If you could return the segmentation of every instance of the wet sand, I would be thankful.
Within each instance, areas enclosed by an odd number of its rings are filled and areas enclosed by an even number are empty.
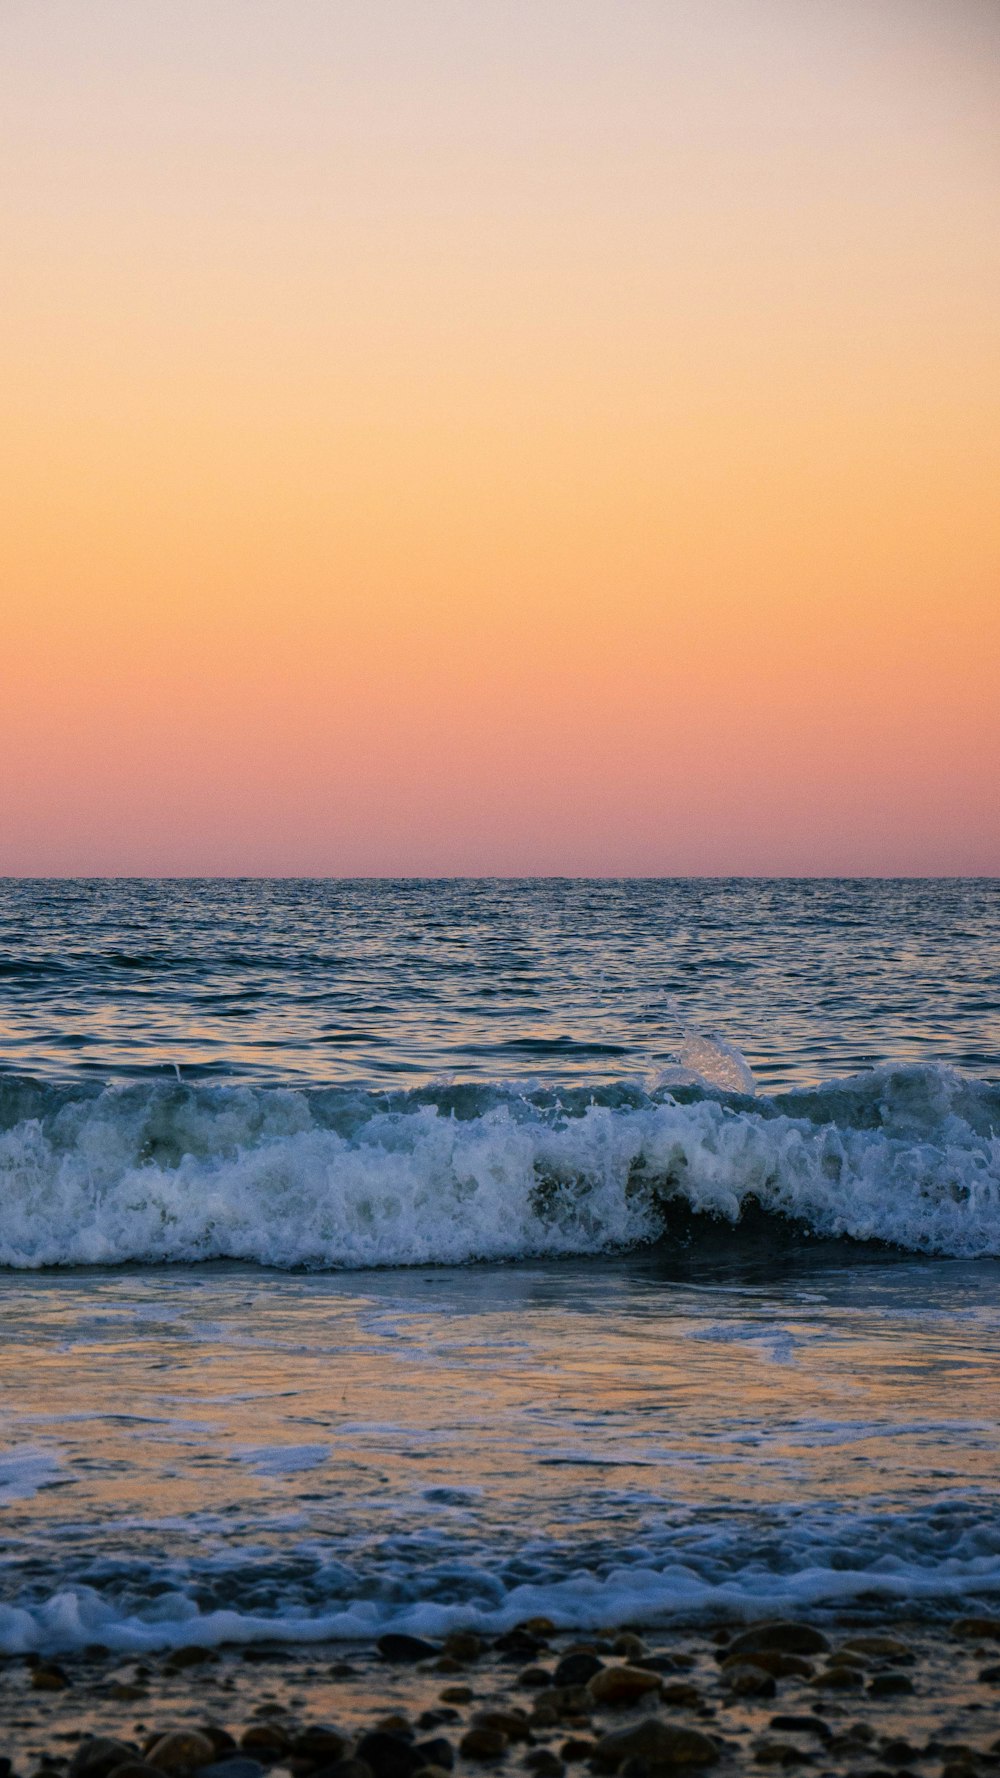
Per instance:
[[[227,1778],[319,1778],[415,1778],[416,1773],[511,1771],[545,1778],[619,1772],[626,1778],[684,1767],[720,1773],[798,1765],[840,1777],[970,1778],[1000,1767],[1000,1619],[964,1619],[939,1627],[893,1621],[879,1628],[867,1617],[818,1632],[809,1625],[570,1636],[537,1619],[497,1639],[480,1641],[463,1632],[434,1649],[388,1639],[382,1652],[342,1644],[294,1649],[260,1646],[126,1658],[96,1648],[55,1663],[34,1656],[8,1657],[0,1668],[0,1763],[20,1778],[66,1773],[68,1778],[143,1778],[197,1772]],[[102,1752],[90,1742],[97,1735],[123,1744]]]

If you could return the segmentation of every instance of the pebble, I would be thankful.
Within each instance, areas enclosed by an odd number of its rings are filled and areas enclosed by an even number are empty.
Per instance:
[[[204,1647],[196,1645],[185,1645],[173,1650],[165,1657],[164,1670],[170,1672],[179,1671],[215,1660],[214,1652]]]
[[[830,1667],[815,1675],[811,1682],[817,1688],[827,1690],[861,1690],[864,1683],[864,1676],[862,1672],[851,1666],[841,1664]]]
[[[34,1691],[59,1691],[69,1687],[70,1681],[64,1670],[55,1663],[44,1663],[32,1666],[30,1684]]]
[[[907,1644],[891,1636],[875,1634],[866,1634],[852,1637],[841,1644],[842,1651],[878,1658],[890,1659],[899,1662],[912,1663],[915,1658]]]
[[[322,1778],[374,1778],[371,1768],[363,1761],[353,1757],[347,1757],[336,1762],[330,1766],[323,1768]]]
[[[295,1758],[309,1761],[314,1766],[326,1766],[342,1760],[351,1743],[351,1738],[338,1728],[327,1725],[318,1724],[308,1726],[295,1735],[291,1741],[289,1751]]]
[[[507,1739],[528,1742],[532,1739],[529,1721],[522,1713],[500,1709],[488,1709],[477,1712],[473,1719],[473,1727],[497,1730],[505,1735]]]
[[[216,1756],[216,1749],[209,1737],[195,1730],[181,1729],[160,1736],[146,1752],[146,1761],[160,1772],[170,1774],[184,1774],[192,1772],[213,1762]]]
[[[757,1743],[753,1755],[755,1762],[759,1764],[787,1766],[797,1764],[811,1764],[813,1756],[791,1743],[766,1739]]]
[[[612,1652],[631,1661],[648,1654],[648,1647],[639,1636],[630,1632],[622,1632],[612,1641]]]
[[[615,1771],[628,1760],[637,1759],[651,1766],[704,1766],[715,1763],[719,1757],[719,1750],[714,1742],[699,1730],[668,1724],[657,1718],[649,1717],[635,1725],[606,1734],[596,1744],[593,1757],[595,1766],[603,1770]]]
[[[642,1697],[661,1690],[662,1682],[657,1674],[640,1668],[624,1666],[599,1668],[587,1681],[587,1691],[595,1703],[618,1707],[633,1703]]]
[[[792,1677],[811,1678],[815,1672],[814,1664],[802,1657],[777,1650],[760,1650],[728,1655],[722,1663],[722,1672],[738,1664],[752,1664],[776,1678]]]
[[[444,1737],[439,1736],[416,1744],[413,1752],[420,1756],[423,1767],[431,1767],[448,1772],[453,1769],[455,1761],[454,1749],[451,1743]]]
[[[590,1679],[602,1670],[604,1664],[594,1653],[587,1651],[574,1651],[564,1656],[557,1665],[553,1676],[555,1687],[577,1687],[586,1685]]]
[[[915,1688],[911,1679],[906,1674],[890,1671],[873,1675],[869,1683],[868,1690],[871,1696],[889,1696],[915,1693]]]
[[[953,1633],[964,1638],[994,1640],[1000,1641],[1000,1617],[969,1616],[957,1620],[952,1626]]]
[[[828,1652],[830,1645],[825,1635],[813,1626],[783,1621],[755,1626],[732,1639],[727,1646],[723,1660],[728,1655],[774,1650],[790,1654],[805,1655]]]
[[[548,1748],[532,1749],[524,1758],[522,1764],[528,1769],[538,1774],[543,1778],[558,1778],[566,1770],[562,1760]]]
[[[662,1686],[661,1696],[664,1703],[677,1708],[697,1708],[703,1704],[703,1699],[697,1687],[690,1683],[681,1681],[668,1683]]]
[[[445,1655],[464,1663],[473,1662],[481,1658],[484,1651],[483,1640],[472,1631],[454,1631],[448,1635],[445,1641],[443,1651]]]
[[[1000,1664],[992,1664],[980,1670],[977,1677],[980,1682],[995,1685],[1000,1685]]]
[[[127,1762],[134,1762],[138,1756],[137,1748],[113,1737],[97,1736],[82,1740],[69,1763],[69,1778],[106,1778],[111,1771]]]
[[[376,1729],[362,1736],[358,1742],[355,1751],[356,1757],[370,1768],[374,1778],[413,1778],[413,1774],[425,1763],[410,1742],[398,1734],[390,1733],[382,1729]]]
[[[592,1699],[585,1685],[547,1688],[537,1694],[532,1714],[533,1721],[537,1724],[548,1717],[553,1723],[572,1717],[587,1716]]]
[[[252,1755],[261,1754],[266,1761],[269,1757],[279,1757],[287,1751],[289,1743],[287,1732],[275,1722],[260,1722],[248,1726],[239,1737],[239,1747],[245,1752]]]
[[[376,1646],[380,1654],[387,1661],[399,1664],[405,1664],[433,1658],[441,1654],[440,1648],[422,1638],[400,1633],[389,1633],[377,1639]]]
[[[516,1680],[518,1685],[527,1689],[538,1689],[552,1686],[554,1682],[554,1674],[550,1671],[539,1666],[529,1666],[521,1671]]]
[[[792,1714],[782,1713],[771,1717],[769,1727],[787,1733],[806,1733],[818,1735],[822,1740],[827,1741],[831,1738],[831,1732],[827,1724],[819,1717],[812,1715],[801,1716]]]
[[[757,1665],[748,1661],[738,1661],[734,1663],[727,1663],[722,1674],[724,1684],[736,1697],[771,1697],[775,1695],[776,1685],[774,1677]]]
[[[465,1758],[483,1761],[492,1761],[501,1758],[507,1750],[508,1737],[498,1729],[483,1727],[472,1727],[463,1737],[460,1743],[460,1752]]]
[[[452,1685],[444,1688],[439,1695],[442,1703],[455,1705],[468,1703],[472,1700],[474,1693],[468,1685]]]

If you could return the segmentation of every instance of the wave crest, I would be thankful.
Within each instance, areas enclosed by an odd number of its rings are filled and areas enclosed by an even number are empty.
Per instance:
[[[687,1081],[647,1092],[625,1085],[588,1092],[452,1086],[394,1094],[161,1084],[122,1088],[61,1089],[8,1078],[0,1095],[0,1264],[16,1268],[233,1259],[275,1266],[360,1268],[598,1253],[654,1242],[678,1214],[738,1224],[751,1205],[800,1224],[813,1235],[885,1242],[915,1252],[971,1257],[1000,1254],[1000,1089],[943,1067],[884,1069],[768,1100]]]

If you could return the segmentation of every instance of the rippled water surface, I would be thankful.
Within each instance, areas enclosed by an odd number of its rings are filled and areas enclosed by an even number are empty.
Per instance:
[[[743,1051],[764,1087],[798,1086],[884,1062],[938,1060],[982,1074],[1000,1072],[1000,887],[995,881],[546,881],[20,882],[0,885],[0,1065],[53,1078],[84,1073],[104,1079],[170,1072],[267,1082],[413,1084],[437,1077],[602,1082],[655,1070],[675,1056],[680,1025],[720,1031]]]

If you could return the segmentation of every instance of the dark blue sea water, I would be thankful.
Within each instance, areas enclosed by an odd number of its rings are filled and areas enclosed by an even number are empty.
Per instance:
[[[461,1623],[500,1627],[540,1611],[577,1628],[769,1612],[953,1612],[1000,1596],[1000,889],[995,882],[9,882],[0,889],[0,1493],[11,1535],[1,1562],[0,1650],[370,1637],[390,1625],[437,1633]]]
[[[674,1060],[683,1028],[720,1031],[744,1052],[764,1089],[806,1085],[882,1064],[940,1062],[994,1079],[1000,1071],[1000,884],[993,880],[767,880],[541,881],[7,881],[0,885],[0,1067],[50,1079],[124,1080],[167,1075],[278,1084],[408,1086],[441,1077],[486,1081],[539,1077],[549,1083],[586,1085],[646,1076]]]

